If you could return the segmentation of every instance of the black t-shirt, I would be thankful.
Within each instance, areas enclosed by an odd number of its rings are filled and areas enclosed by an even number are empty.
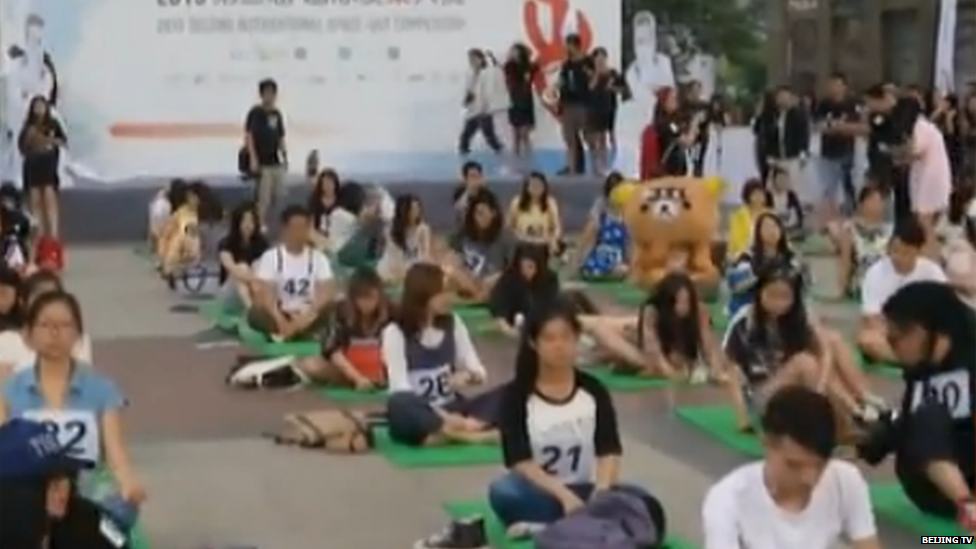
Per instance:
[[[251,134],[259,166],[276,166],[281,164],[280,150],[282,141],[285,135],[284,120],[279,110],[275,108],[266,108],[258,104],[248,112],[245,125],[245,131]]]
[[[766,379],[789,358],[784,342],[775,329],[758,325],[754,317],[752,304],[748,304],[741,307],[730,321],[723,339],[722,345],[725,355],[737,365],[750,383],[759,383]]]
[[[543,279],[531,285],[521,277],[511,272],[505,272],[492,289],[489,299],[489,310],[493,318],[503,319],[514,326],[516,316],[520,314],[524,317],[528,317],[533,308],[542,303],[550,302],[556,298],[559,293],[559,286],[557,277],[551,272],[539,273]]]
[[[588,374],[576,372],[575,388],[569,397],[560,401],[555,401],[540,394],[532,388],[512,382],[505,388],[500,428],[504,461],[507,468],[531,459],[547,472],[567,484],[590,482],[594,480],[597,457],[623,454],[615,410],[609,393],[599,381]]]
[[[590,76],[593,72],[593,63],[588,57],[575,60],[567,59],[560,68],[558,85],[561,105],[586,106],[590,96]]]
[[[976,474],[976,425],[973,420],[976,409],[976,342],[971,338],[964,342],[954,342],[952,350],[944,362],[934,367],[904,369],[905,388],[902,399],[901,415],[907,419],[918,406],[926,402],[937,402],[945,406],[953,420],[953,445],[956,461],[965,473],[971,476]],[[906,444],[912,444],[916,441],[901,441]]]
[[[245,242],[235,239],[233,239],[229,236],[222,238],[218,245],[218,253],[227,252],[233,257],[235,263],[240,263],[251,265],[259,259],[270,246],[262,234],[256,234],[250,240]],[[228,274],[222,264],[220,270],[220,283],[227,281]]]
[[[825,99],[817,103],[815,110],[815,119],[828,127],[834,122],[856,123],[860,118],[857,104],[853,100],[847,99],[838,101],[829,99]],[[848,135],[821,133],[821,155],[826,158],[833,159],[853,158],[855,139]]]

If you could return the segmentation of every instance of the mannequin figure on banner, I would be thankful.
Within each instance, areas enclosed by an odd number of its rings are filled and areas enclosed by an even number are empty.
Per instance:
[[[643,131],[651,121],[651,116],[654,111],[657,95],[663,88],[674,88],[675,80],[671,57],[658,51],[658,41],[657,22],[655,17],[650,11],[640,11],[635,14],[632,20],[634,59],[625,72],[625,80],[632,93],[632,100],[622,104],[618,112],[618,132],[621,137],[616,157],[616,169],[626,176],[632,177],[638,174],[638,151]]]

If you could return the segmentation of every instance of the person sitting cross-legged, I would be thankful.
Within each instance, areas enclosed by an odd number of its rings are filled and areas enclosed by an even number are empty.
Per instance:
[[[381,332],[381,352],[390,393],[387,404],[390,437],[399,443],[414,446],[425,446],[453,442],[481,443],[498,441],[498,434],[495,428],[500,397],[497,389],[469,398],[461,393],[463,389],[482,385],[486,380],[487,374],[474,346],[464,321],[450,311],[451,295],[446,286],[445,274],[439,266],[427,263],[419,263],[410,267],[406,273],[400,305],[394,318]]]
[[[838,435],[832,403],[824,396],[802,385],[781,388],[771,396],[762,416],[764,459],[735,469],[711,487],[705,497],[702,510],[705,549],[831,549],[844,540],[852,549],[880,549],[867,483],[855,465],[831,457],[837,445]]]
[[[927,240],[925,230],[914,217],[907,217],[897,222],[891,239],[888,246],[887,256],[874,263],[866,272],[861,289],[861,324],[857,337],[857,346],[867,360],[885,362],[894,362],[896,358],[890,344],[881,313],[884,303],[900,288],[912,282],[927,280],[931,281],[946,282],[947,278],[943,270],[938,264],[923,256],[923,250]]]
[[[332,270],[327,258],[309,243],[310,217],[306,209],[300,206],[288,206],[281,215],[282,229],[281,242],[264,253],[256,264],[255,274],[260,283],[255,285],[256,290],[251,308],[248,312],[247,320],[251,327],[272,337],[286,340],[306,337],[313,334],[323,327],[326,318],[323,312],[336,293]]]

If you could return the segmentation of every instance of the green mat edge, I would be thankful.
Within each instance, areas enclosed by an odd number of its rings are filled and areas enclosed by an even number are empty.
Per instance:
[[[722,445],[748,457],[759,458],[763,456],[762,445],[757,435],[741,435],[737,433],[726,433],[726,436],[722,436],[714,430],[709,422],[703,421],[701,417],[701,413],[716,413],[720,411],[726,411],[730,416],[734,425],[734,413],[730,405],[689,405],[676,408],[675,415],[679,418],[708,436],[712,440]],[[754,441],[754,445],[746,441]]]
[[[502,461],[502,451],[500,445],[465,445],[461,444],[423,448],[416,448],[398,444],[390,438],[388,428],[382,426],[374,428],[375,446],[376,452],[381,455],[390,463],[400,468],[411,469],[458,468],[492,465],[500,465]],[[467,450],[471,452],[481,451],[486,455],[480,455],[476,458],[436,460],[430,458],[424,459],[419,457],[405,460],[404,456],[412,454],[417,455],[427,452],[439,453],[452,450],[452,446],[455,449]],[[486,457],[488,453],[492,454],[491,458]]]
[[[635,375],[631,375],[612,372],[609,367],[601,366],[582,369],[584,372],[589,374],[597,379],[609,390],[613,392],[638,392],[666,388],[674,385],[673,381],[660,378],[643,377]]]
[[[489,545],[495,549],[534,549],[535,545],[531,539],[519,540],[508,539],[505,529],[491,509],[487,500],[473,500],[450,500],[442,503],[442,507],[449,517],[457,519],[476,514],[484,517],[486,533],[488,537]],[[697,549],[696,545],[684,541],[680,539],[669,536],[664,546],[665,549]]]
[[[276,357],[293,355],[303,357],[320,355],[321,345],[316,341],[306,341],[276,342],[269,339],[262,333],[256,330],[247,323],[245,318],[237,324],[239,338],[247,347],[254,351],[270,357]]]
[[[375,404],[385,402],[389,392],[385,389],[377,389],[369,391],[360,391],[350,388],[329,386],[327,385],[314,385],[309,389],[317,395],[331,401],[342,404]]]
[[[899,484],[895,483],[870,484],[869,489],[873,509],[876,515],[903,528],[920,535],[936,536],[972,535],[965,532],[952,521],[923,513],[913,505]],[[958,544],[948,546],[964,546]]]

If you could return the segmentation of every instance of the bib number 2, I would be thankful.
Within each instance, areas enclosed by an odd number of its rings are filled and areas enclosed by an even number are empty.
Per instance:
[[[579,445],[574,445],[567,448],[553,445],[542,447],[542,461],[541,468],[549,474],[558,477],[575,475],[579,470],[582,447]]]

